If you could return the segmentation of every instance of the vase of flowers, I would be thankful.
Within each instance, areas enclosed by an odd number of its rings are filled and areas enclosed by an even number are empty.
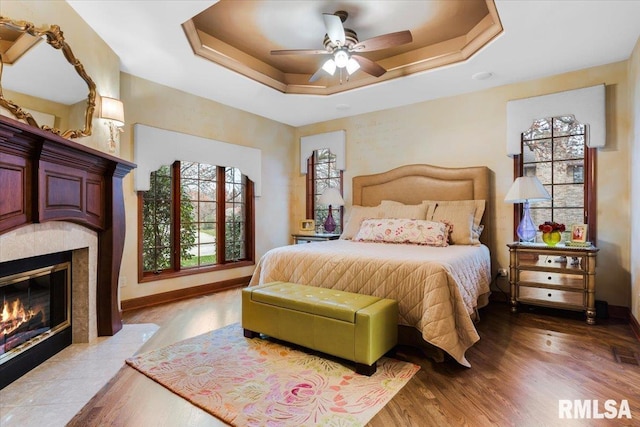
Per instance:
[[[550,221],[547,221],[543,224],[539,225],[539,229],[542,233],[542,238],[543,242],[549,246],[554,246],[560,242],[562,238],[562,232],[564,232],[566,228],[564,224],[559,223]]]

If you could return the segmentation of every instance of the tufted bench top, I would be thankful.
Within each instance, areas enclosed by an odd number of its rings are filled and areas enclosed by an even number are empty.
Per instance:
[[[251,291],[251,300],[262,303],[344,321],[355,324],[356,312],[380,300],[378,297],[304,285],[286,282],[273,282],[259,286],[246,288]]]

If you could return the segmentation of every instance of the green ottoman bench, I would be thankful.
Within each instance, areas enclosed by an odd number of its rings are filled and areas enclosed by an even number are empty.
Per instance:
[[[252,338],[261,333],[272,337],[355,362],[357,373],[368,375],[375,373],[377,360],[397,344],[398,303],[394,300],[286,282],[273,282],[254,287],[244,288],[242,292],[242,325],[245,337]]]

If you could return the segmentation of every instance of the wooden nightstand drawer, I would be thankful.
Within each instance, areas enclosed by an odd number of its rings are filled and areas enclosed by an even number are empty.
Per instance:
[[[521,270],[519,273],[519,282],[533,283],[537,283],[552,286],[557,286],[580,289],[584,289],[584,279],[582,275],[576,274],[565,274],[553,272],[531,271]]]
[[[528,268],[529,267],[539,267],[555,269],[566,271],[578,271],[576,272],[584,271],[585,262],[583,262],[583,256],[566,256],[552,255],[532,254],[526,253],[528,254],[523,254],[518,257],[518,267]]]
[[[584,293],[580,292],[562,291],[553,289],[535,288],[524,286],[520,286],[518,289],[519,293],[518,300],[522,302],[530,302],[547,305],[552,305],[559,304],[580,307],[584,306]]]

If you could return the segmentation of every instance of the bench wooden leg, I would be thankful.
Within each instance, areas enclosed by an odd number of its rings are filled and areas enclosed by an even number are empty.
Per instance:
[[[377,368],[377,362],[375,362],[371,365],[368,365],[360,363],[356,363],[356,373],[367,376],[371,376],[372,375],[376,372]]]
[[[259,333],[247,329],[243,329],[244,331],[244,337],[249,338],[253,338],[259,336]]]

